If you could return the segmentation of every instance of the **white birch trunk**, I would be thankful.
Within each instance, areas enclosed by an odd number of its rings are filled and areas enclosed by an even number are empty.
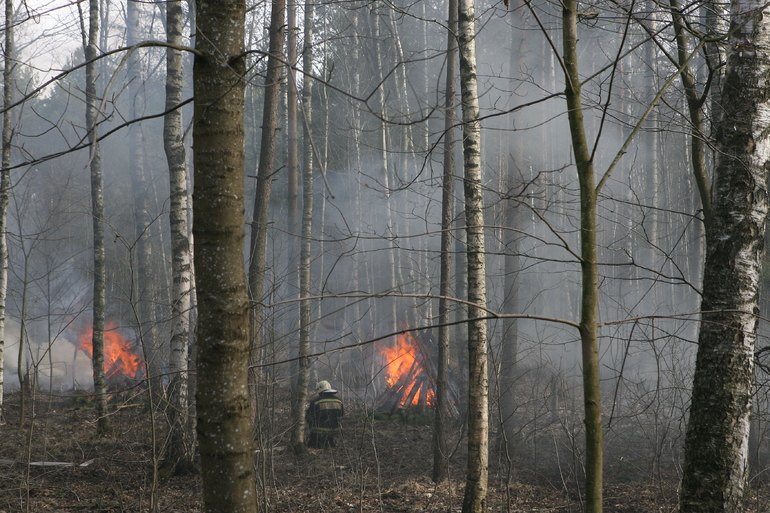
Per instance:
[[[8,251],[6,234],[7,230],[7,215],[9,199],[12,129],[12,118],[13,112],[10,107],[13,101],[14,43],[13,16],[14,18],[13,0],[5,0],[5,38],[3,84],[4,91],[3,100],[4,109],[2,135],[2,168],[0,172],[0,424],[3,424],[4,369],[5,317],[7,297]]]
[[[97,43],[99,36],[99,0],[91,0],[89,12],[89,30],[85,54],[87,63],[86,70],[86,125],[89,131],[91,188],[91,201],[93,232],[93,249],[94,261],[92,358],[94,393],[97,398],[97,411],[99,418],[97,428],[100,433],[108,432],[111,426],[107,412],[106,389],[104,370],[105,285],[104,211],[103,196],[103,183],[100,152],[98,140],[96,80],[97,82],[97,65],[94,61],[98,53]]]
[[[168,113],[164,118],[164,144],[169,170],[170,196],[170,220],[172,276],[172,320],[169,361],[170,382],[168,394],[170,403],[171,434],[166,459],[174,467],[174,473],[185,473],[192,463],[194,452],[194,438],[188,418],[188,379],[187,367],[192,305],[192,246],[189,236],[188,216],[189,206],[187,181],[188,176],[182,126],[182,109],[173,110],[182,102],[184,81],[182,52],[167,48],[166,109]],[[182,41],[183,12],[181,0],[168,0],[167,5],[167,42],[181,47]]]
[[[480,513],[486,511],[488,474],[488,373],[486,320],[473,320],[484,316],[486,304],[484,220],[481,156],[481,137],[476,70],[475,35],[475,8],[473,0],[460,0],[458,7],[460,64],[459,68],[462,103],[465,210],[466,215],[469,318],[468,331],[469,395],[468,428],[468,456],[465,492],[462,513]]]
[[[721,102],[723,113],[715,134],[718,155],[714,182],[711,220],[707,225],[707,242],[702,303],[702,320],[685,448],[685,463],[680,504],[682,513],[741,512],[746,477],[755,345],[759,309],[758,296],[766,217],[768,212],[767,185],[770,160],[770,16],[766,4],[758,0],[735,0],[731,7],[731,34],[728,47],[727,66]]]

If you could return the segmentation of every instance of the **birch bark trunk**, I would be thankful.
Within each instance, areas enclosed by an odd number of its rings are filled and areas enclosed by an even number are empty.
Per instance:
[[[299,319],[298,371],[295,395],[294,414],[295,432],[292,437],[295,450],[300,447],[304,449],[305,440],[304,413],[307,401],[310,372],[310,363],[308,358],[310,345],[311,304],[310,300],[311,274],[311,251],[314,190],[313,185],[313,151],[311,143],[312,111],[312,88],[313,82],[310,77],[312,74],[313,56],[312,52],[314,0],[307,0],[305,4],[304,23],[303,66],[304,75],[302,96],[303,134],[304,143],[302,173],[302,216],[299,273],[300,314]],[[297,82],[292,80],[291,87]]]
[[[462,513],[481,513],[487,510],[488,468],[488,373],[486,320],[477,319],[485,315],[486,302],[484,220],[481,156],[481,137],[476,70],[475,31],[475,9],[474,0],[460,0],[458,4],[459,69],[462,103],[465,213],[466,217],[469,318],[468,331],[469,403],[468,420],[468,457],[466,483]]]
[[[94,392],[97,399],[97,432],[103,434],[111,431],[111,424],[107,412],[107,402],[104,369],[105,288],[104,210],[102,170],[97,127],[98,116],[96,87],[97,77],[97,64],[95,60],[98,54],[99,22],[99,0],[90,0],[89,5],[89,30],[85,54],[87,63],[86,68],[86,125],[89,131],[90,157],[91,202],[93,233],[94,276],[93,295],[92,357]]]
[[[706,256],[701,310],[702,319],[685,447],[685,462],[680,503],[682,513],[741,512],[746,477],[755,344],[759,310],[758,295],[766,218],[768,211],[767,185],[770,162],[770,19],[765,4],[758,0],[734,0],[731,5],[731,24],[726,71],[721,99],[722,118],[717,124],[715,136],[717,160],[713,191],[712,214],[706,228]]]
[[[299,147],[298,120],[296,75],[292,68],[297,65],[297,0],[287,0],[287,33],[286,37],[287,85],[286,93],[287,169],[287,244],[288,248],[287,269],[288,294],[291,299],[297,297],[298,281],[297,243],[299,227],[298,219],[299,215]]]
[[[14,34],[13,25],[14,13],[13,0],[5,0],[5,36],[3,86],[3,103],[4,107],[2,135],[2,158],[0,174],[0,425],[4,423],[3,416],[4,374],[4,356],[8,266],[7,227],[7,215],[9,200],[12,130],[13,77],[14,65]]]
[[[181,108],[176,108],[182,103],[184,81],[182,52],[168,48],[166,58],[167,67],[165,108],[168,112],[164,118],[164,147],[169,168],[170,200],[171,207],[169,212],[172,259],[172,320],[169,362],[170,382],[167,396],[171,405],[170,412],[171,432],[165,458],[173,474],[186,473],[193,468],[194,440],[191,424],[188,420],[188,371],[187,366],[192,304],[192,266],[191,257],[192,245],[188,235],[188,197],[186,156],[183,137]],[[167,0],[166,20],[167,42],[178,46],[182,45],[183,10],[181,0]]]

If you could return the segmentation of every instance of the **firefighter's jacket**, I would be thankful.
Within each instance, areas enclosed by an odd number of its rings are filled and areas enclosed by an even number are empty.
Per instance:
[[[342,401],[329,391],[318,395],[310,404],[306,412],[306,419],[310,427],[310,432],[316,434],[333,435],[339,432],[341,428],[339,420],[344,414],[344,407]]]

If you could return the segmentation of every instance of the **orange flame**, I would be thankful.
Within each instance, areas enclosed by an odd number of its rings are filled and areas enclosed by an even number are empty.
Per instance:
[[[143,367],[141,359],[136,355],[133,347],[117,330],[117,326],[112,322],[108,322],[105,328],[104,337],[104,364],[105,378],[108,379],[115,377],[119,374],[129,378],[135,378],[139,372]],[[89,357],[93,358],[93,328],[89,327],[80,336],[78,342],[78,348],[84,351]]]
[[[404,333],[396,336],[396,342],[394,346],[381,348],[381,352],[385,365],[385,380],[389,388],[398,387],[398,392],[402,398],[399,406],[404,406],[410,396],[414,393],[410,405],[419,405],[421,396],[426,393],[423,403],[431,405],[435,400],[435,391],[427,384],[429,380],[421,379],[418,383],[418,378],[426,375],[426,371],[423,367],[422,359],[417,341],[410,333]],[[420,388],[414,390],[415,385]]]

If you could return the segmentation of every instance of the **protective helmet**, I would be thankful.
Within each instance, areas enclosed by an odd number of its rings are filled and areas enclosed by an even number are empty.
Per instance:
[[[316,384],[316,390],[319,394],[320,393],[327,391],[332,391],[332,387],[328,381],[324,380],[325,381],[321,381]]]

